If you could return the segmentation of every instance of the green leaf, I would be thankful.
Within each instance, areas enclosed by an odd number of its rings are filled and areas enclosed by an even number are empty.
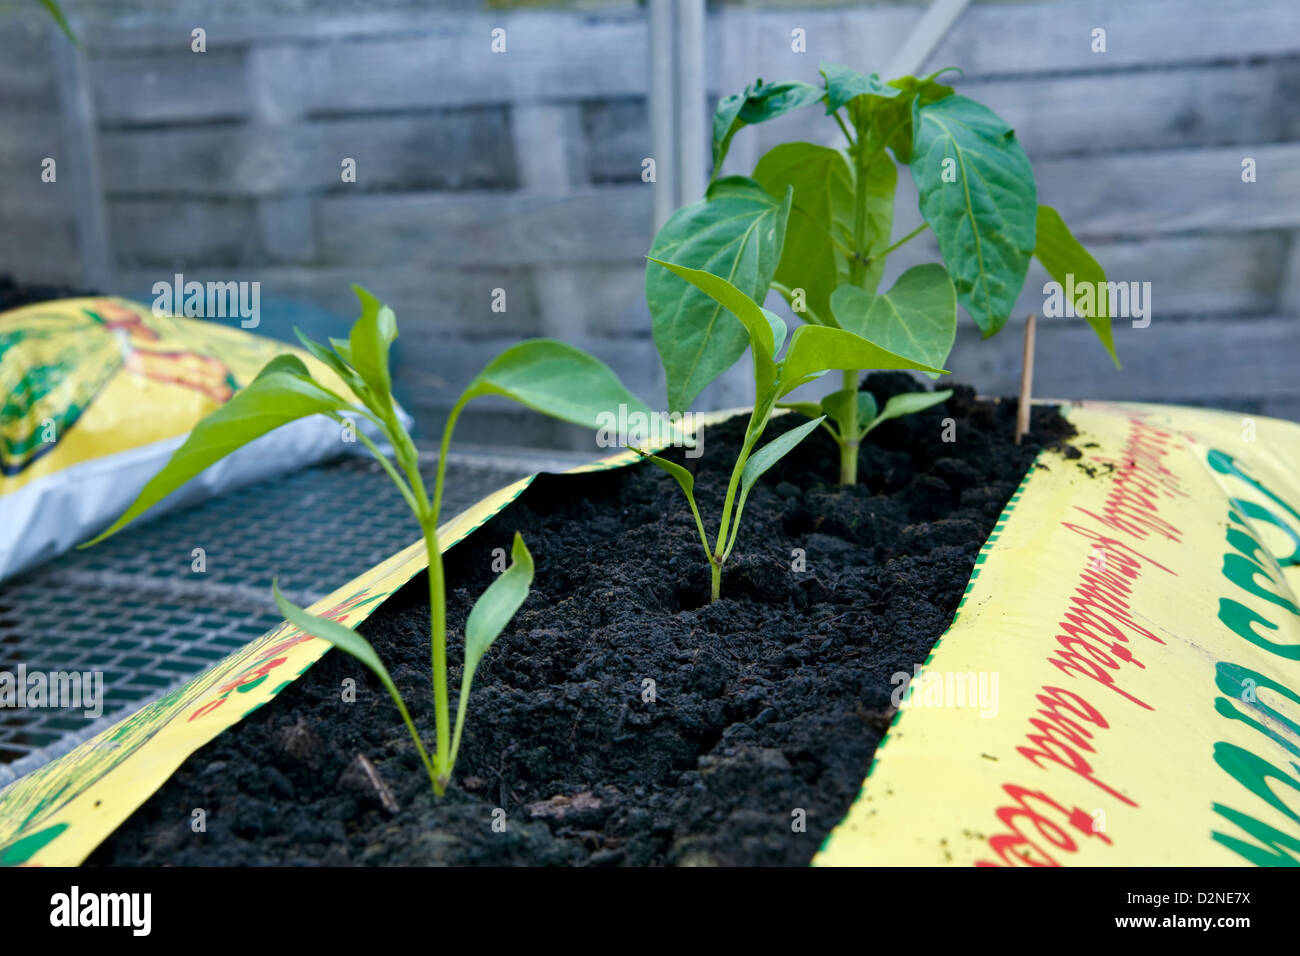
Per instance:
[[[473,678],[477,667],[485,653],[506,627],[528,595],[534,576],[534,560],[517,531],[512,544],[512,563],[481,595],[471,610],[466,622],[464,663],[450,758],[447,767],[453,766],[459,750]]]
[[[865,419],[868,423],[862,432],[863,436],[880,424],[888,420],[919,412],[944,402],[953,394],[951,389],[932,392],[903,393],[893,396],[886,403],[885,409],[873,418]]]
[[[871,148],[890,147],[900,163],[909,163],[912,140],[912,103],[917,100],[923,105],[953,94],[953,88],[935,81],[946,69],[922,78],[906,76],[884,83],[877,74],[864,75],[846,67],[823,63],[821,70],[826,82],[826,99],[828,115],[847,104],[850,119],[861,141]]]
[[[784,197],[790,187],[794,190],[784,249],[773,280],[780,285],[793,310],[796,301],[786,290],[804,289],[804,311],[795,313],[816,324],[831,324],[829,294],[850,277],[848,251],[852,250],[854,218],[854,171],[842,151],[808,143],[798,142],[778,145],[761,158],[754,171],[754,179],[774,197]],[[884,156],[890,179],[890,209],[892,213],[893,164]],[[884,230],[888,237],[889,223],[886,218]],[[879,219],[872,224],[879,229]]]
[[[390,347],[398,334],[394,312],[361,286],[353,285],[353,290],[361,302],[362,314],[352,327],[349,340],[348,361],[374,393],[381,407],[375,411],[387,412],[391,407],[391,383],[388,360]]]
[[[281,614],[292,624],[305,633],[324,640],[360,661],[374,673],[393,697],[400,701],[400,696],[379,656],[367,639],[352,629],[336,621],[316,616],[288,601],[278,589],[278,582],[273,581],[273,596]]]
[[[485,653],[506,627],[528,595],[534,576],[534,560],[517,531],[512,544],[512,563],[480,596],[471,610],[465,625],[465,648],[463,672],[449,766],[455,762],[461,740],[473,678],[477,667]]]
[[[954,94],[953,88],[935,81],[935,77],[946,71],[941,70],[924,78],[905,76],[890,81],[889,86],[900,90],[901,96],[891,100],[874,99],[866,102],[874,139],[890,148],[899,163],[906,164],[910,162],[913,137],[913,102],[922,106]]]
[[[743,510],[749,493],[759,478],[817,428],[825,420],[825,416],[819,416],[782,434],[752,454],[746,462],[742,470],[739,497],[732,526],[738,528]]]
[[[352,363],[350,342],[347,340],[329,337],[328,341],[333,349],[342,359],[346,364],[351,365]]]
[[[713,200],[729,197],[755,199],[755,181],[748,176],[734,175],[715,180],[706,190],[706,199]]]
[[[763,309],[760,305],[729,281],[705,270],[695,269],[649,256],[649,261],[670,271],[702,291],[743,324],[749,336],[767,357],[771,358],[775,351],[775,328],[768,316],[780,322],[779,318]]]
[[[873,420],[877,414],[877,403],[874,397],[870,392],[864,391],[858,391],[858,419],[859,423]]]
[[[712,150],[713,174],[716,178],[728,151],[731,141],[735,134],[744,124],[739,121],[739,114],[745,102],[744,94],[732,94],[720,100],[716,108],[712,121]]]
[[[660,230],[650,250],[650,258],[721,276],[756,303],[764,301],[781,257],[792,194],[777,202],[758,183],[730,178],[721,192],[677,211]],[[745,328],[733,321],[718,302],[671,271],[651,261],[646,270],[646,297],[652,317],[653,336],[665,368],[670,411],[685,411],[703,389],[742,355],[750,340]]]
[[[851,408],[850,401],[856,401],[857,409],[856,421],[860,424],[870,422],[877,416],[877,406],[874,397],[870,392],[844,389],[826,396],[821,402],[820,410],[839,426],[840,434],[845,434]]]
[[[740,120],[747,124],[753,125],[773,119],[792,111],[819,102],[822,97],[822,90],[814,85],[798,81],[765,84],[760,78],[746,90],[744,103],[739,113]]]
[[[237,392],[225,403],[196,424],[185,441],[173,454],[163,469],[147,483],[133,504],[107,530],[80,547],[87,547],[113,534],[218,460],[280,426],[311,415],[355,408],[349,402],[311,380],[304,364],[296,356],[285,354],[273,358],[252,382]]]
[[[39,0],[41,5],[55,22],[67,39],[75,45],[79,45],[78,41],[69,24],[59,4],[54,0]]]
[[[1075,289],[1075,306],[1077,313],[1083,315],[1106,349],[1117,368],[1121,367],[1116,353],[1109,312],[1109,297],[1105,294],[1106,278],[1104,270],[1072,234],[1057,211],[1051,207],[1039,205],[1038,209],[1035,254],[1053,279],[1065,287],[1068,276],[1072,275]],[[1093,309],[1080,308],[1079,297],[1086,287],[1103,292],[1093,297]]]
[[[946,270],[938,264],[924,264],[905,270],[888,293],[873,296],[852,285],[839,286],[831,297],[831,309],[840,327],[862,336],[892,352],[918,359],[931,366],[943,366],[956,340],[956,293]]]
[[[814,418],[825,413],[824,404],[815,402],[784,402],[778,403],[777,407],[791,410],[808,418]]]
[[[435,769],[421,741],[419,733],[397,688],[371,644],[354,630],[335,621],[314,615],[288,601],[279,591],[277,581],[273,580],[273,597],[280,611],[290,623],[306,634],[324,640],[360,661],[376,675],[393,700],[415,744],[421,761],[427,769],[431,781],[437,786]]]
[[[867,172],[866,225],[863,238],[865,244],[863,252],[872,257],[863,273],[862,288],[872,290],[877,288],[883,276],[887,258],[878,254],[888,247],[892,228],[897,178],[897,167],[887,154],[880,152],[875,155]]]
[[[897,97],[901,93],[898,89],[882,81],[877,73],[866,75],[839,64],[823,64],[819,67],[825,82],[825,100],[829,116],[861,95],[888,99]]]
[[[297,356],[289,352],[273,356],[254,377],[254,382],[274,373],[281,373],[310,379],[310,373],[304,362]]]
[[[762,311],[768,323],[773,336],[773,354],[779,354],[784,344],[788,330],[783,318],[763,307]]]
[[[742,471],[741,483],[742,491],[747,492],[761,476],[794,448],[824,420],[824,415],[818,417],[784,433],[759,449],[748,459]]]
[[[991,110],[965,97],[953,95],[923,106],[914,104],[914,142],[910,168],[919,192],[921,213],[933,230],[957,292],[958,301],[972,315],[986,338],[997,332],[1007,320],[1022,287],[1035,242],[1037,198],[1032,169],[1011,128]],[[945,160],[949,160],[949,180],[945,181]]]
[[[491,394],[501,395],[548,416],[590,428],[601,427],[603,413],[618,415],[619,405],[625,405],[630,413],[650,414],[648,407],[627,389],[607,365],[580,349],[557,340],[531,339],[508,348],[488,364],[469,385],[457,405],[462,405],[475,397]]]
[[[744,125],[758,124],[820,101],[823,94],[821,88],[802,82],[787,82],[765,85],[760,78],[741,94],[726,97],[719,102],[714,115],[712,126],[714,177],[719,172],[735,133]]]
[[[673,477],[682,489],[686,497],[694,519],[702,546],[707,557],[712,560],[707,537],[699,511],[693,494],[694,478],[690,471],[680,465],[658,456],[643,452],[638,449],[634,449],[639,456],[652,462],[658,467]]]
[[[357,373],[347,365],[335,351],[316,342],[308,337],[295,326],[293,330],[298,340],[308,352],[332,370],[347,384],[354,389],[361,381]]]
[[[688,497],[693,501],[693,494],[694,478],[691,472],[681,465],[653,454],[638,452],[644,460],[648,460],[673,477]]]
[[[465,655],[458,716],[458,725],[462,719],[476,667],[493,642],[500,636],[528,595],[534,576],[534,561],[520,534],[516,532],[513,540],[511,565],[495,579],[477,600],[470,612],[465,625]]]
[[[783,396],[819,373],[831,369],[910,369],[943,374],[943,368],[934,367],[894,353],[846,330],[819,326],[802,325],[795,331],[780,369],[781,378],[778,393]]]
[[[663,267],[701,291],[718,306],[738,320],[747,335],[747,342],[753,353],[757,391],[760,398],[770,392],[776,377],[774,355],[778,347],[777,337],[784,341],[785,333],[784,321],[764,308],[730,282],[704,270],[694,269],[648,256],[650,262]]]

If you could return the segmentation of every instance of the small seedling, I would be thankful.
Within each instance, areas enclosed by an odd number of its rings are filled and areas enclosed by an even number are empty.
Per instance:
[[[470,383],[451,410],[443,432],[432,498],[426,492],[414,443],[398,416],[389,367],[389,350],[398,333],[394,312],[365,290],[354,286],[363,309],[347,340],[331,339],[329,348],[296,333],[308,351],[341,379],[360,404],[341,396],[315,380],[302,360],[290,353],[276,357],[249,384],[195,426],[191,434],[127,510],[109,529],[82,547],[89,546],[116,532],[215,462],[280,425],[319,413],[342,423],[346,415],[369,422],[390,445],[396,467],[360,427],[355,434],[393,480],[420,525],[426,547],[431,611],[431,659],[436,745],[430,757],[401,696],[373,647],[362,635],[336,621],[315,616],[289,602],[273,583],[274,599],[286,619],[306,633],[325,640],[361,661],[375,674],[392,697],[414,741],[435,793],[441,795],[449,783],[462,737],[473,676],[479,662],[525,600],[535,572],[532,557],[518,532],[513,539],[512,564],[478,597],[465,622],[463,673],[453,734],[447,688],[445,573],[437,532],[448,452],[455,423],[468,402],[480,396],[499,395],[554,418],[596,429],[603,414],[622,405],[648,415],[647,407],[627,390],[607,366],[581,350],[558,341],[541,339],[520,342],[491,361]]]
[[[875,428],[886,421],[919,412],[946,401],[953,394],[951,389],[932,392],[915,392],[899,394],[887,399],[884,410],[879,410],[874,396],[870,392],[841,390],[827,396],[819,403],[804,402],[788,403],[779,403],[779,407],[791,409],[811,418],[822,416],[829,421],[842,422],[849,418],[842,404],[856,399],[858,405],[856,418],[861,424],[857,437],[859,443]],[[822,426],[836,441],[840,441],[840,434],[823,421]]]
[[[747,333],[756,383],[754,402],[740,452],[733,467],[715,540],[710,544],[694,495],[694,477],[685,467],[650,454],[639,452],[674,477],[686,495],[711,571],[710,601],[719,600],[722,570],[735,545],[745,502],[757,479],[827,419],[823,412],[754,451],[780,398],[846,360],[861,368],[912,369],[941,375],[943,370],[893,353],[849,331],[831,327],[803,325],[794,332],[782,359],[776,359],[785,344],[787,330],[783,319],[762,307],[730,282],[707,271],[689,268],[653,258],[652,262],[681,278],[740,321]],[[916,409],[888,403],[883,414],[875,416],[872,402],[873,426],[878,422]],[[947,398],[923,393],[925,399]]]
[[[1004,325],[1023,286],[1031,256],[1036,256],[1057,283],[1074,276],[1077,307],[1115,360],[1106,296],[1079,301],[1088,288],[1105,288],[1105,274],[1052,208],[1039,205],[1032,168],[1011,127],[993,112],[936,80],[944,71],[919,79],[908,75],[888,82],[836,65],[822,65],[822,85],[794,82],[754,85],[719,102],[713,121],[713,177],[705,197],[670,216],[655,238],[650,256],[723,276],[759,304],[776,288],[795,314],[811,325],[853,331],[890,351],[935,367],[944,365],[955,340],[958,303],[971,315],[987,339]],[[646,285],[655,338],[666,368],[670,408],[684,411],[705,386],[737,361],[749,343],[743,329],[719,317],[716,306],[688,284],[661,269],[647,268]],[[843,150],[801,141],[776,145],[759,160],[751,176],[717,178],[734,136],[743,128],[820,102],[847,140]],[[855,400],[861,368],[845,356],[831,367],[843,372],[843,388],[821,408],[840,448],[840,482],[855,483],[865,409]],[[928,228],[934,232],[944,264],[922,264],[904,271],[887,293],[877,292],[888,256]],[[918,191],[922,225],[891,242],[899,166],[908,166]]]

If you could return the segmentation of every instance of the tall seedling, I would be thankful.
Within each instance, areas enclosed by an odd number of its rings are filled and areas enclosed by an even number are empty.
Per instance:
[[[1030,258],[1036,254],[1053,279],[1076,278],[1076,308],[1089,321],[1117,366],[1106,297],[1084,298],[1086,284],[1105,283],[1104,273],[1052,208],[1038,205],[1033,171],[1011,128],[997,114],[930,77],[882,81],[838,65],[822,66],[822,84],[758,82],[719,103],[713,121],[714,178],[703,200],[679,209],[656,235],[650,256],[722,276],[759,304],[773,287],[807,324],[847,331],[929,366],[943,366],[955,340],[958,303],[975,321],[986,338],[1003,328],[1024,283]],[[746,335],[691,284],[651,266],[645,279],[655,336],[667,373],[670,408],[682,410],[745,350]],[[839,149],[803,142],[782,143],[764,154],[749,177],[717,178],[733,138],[745,126],[763,122],[819,102],[841,130],[847,145]],[[857,385],[862,368],[845,359],[833,367],[842,371],[842,387],[819,406],[840,449],[840,481],[855,483],[859,443],[874,421]],[[934,232],[944,262],[906,269],[887,292],[878,292],[887,256],[929,228]],[[917,187],[923,225],[892,241],[898,166],[907,166]],[[909,413],[943,400],[946,394],[917,392],[895,406]]]
[[[649,409],[626,389],[609,368],[581,350],[555,340],[539,339],[518,343],[491,361],[469,384],[452,409],[444,429],[432,497],[426,491],[414,442],[400,421],[393,396],[388,353],[398,333],[394,312],[365,290],[354,286],[363,309],[347,340],[331,339],[328,348],[297,333],[305,348],[344,382],[356,400],[341,396],[313,378],[303,361],[290,353],[273,358],[249,384],[195,426],[191,434],[127,510],[109,529],[82,547],[89,546],[118,531],[213,463],[275,428],[304,417],[322,413],[344,425],[344,419],[368,421],[391,446],[396,467],[361,428],[354,433],[390,476],[421,526],[427,553],[431,617],[431,669],[435,711],[435,749],[430,756],[403,700],[376,651],[363,636],[335,621],[314,615],[288,601],[273,583],[273,596],[286,619],[306,633],[325,640],[361,661],[375,674],[392,697],[412,737],[435,793],[441,796],[450,780],[462,736],[472,680],[477,664],[525,600],[533,580],[534,562],[520,534],[513,538],[512,563],[480,596],[465,621],[463,672],[453,733],[447,685],[446,587],[438,529],[448,449],[457,419],[470,400],[487,395],[503,396],[550,417],[596,429],[603,414],[621,406],[648,415]]]
[[[753,405],[740,451],[733,466],[716,537],[711,544],[694,496],[694,477],[685,467],[656,456],[641,453],[673,476],[686,495],[711,572],[710,600],[717,601],[720,596],[722,570],[735,545],[746,500],[757,479],[827,419],[813,410],[810,421],[796,427],[754,451],[780,399],[845,359],[865,367],[918,370],[939,375],[943,370],[894,354],[851,332],[837,328],[800,326],[791,337],[783,358],[778,358],[785,344],[787,329],[783,319],[762,307],[733,283],[704,270],[693,269],[653,258],[651,266],[665,270],[689,284],[718,306],[722,320],[737,321],[744,331],[753,362],[755,389]]]

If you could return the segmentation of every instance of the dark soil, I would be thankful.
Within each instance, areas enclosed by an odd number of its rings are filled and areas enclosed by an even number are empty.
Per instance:
[[[449,561],[451,661],[460,661],[459,633],[471,601],[493,580],[492,552],[521,530],[537,562],[537,576],[528,600],[479,668],[452,790],[435,800],[396,710],[378,683],[352,657],[331,652],[271,703],[196,753],[89,861],[94,864],[806,864],[856,796],[891,714],[892,675],[921,662],[952,620],[979,549],[1037,452],[1074,434],[1055,408],[1034,408],[1031,438],[1013,445],[1015,402],[979,403],[961,386],[945,405],[878,427],[862,451],[860,485],[838,488],[838,451],[820,430],[764,477],[751,495],[718,604],[707,604],[708,570],[685,500],[671,478],[648,464],[585,477],[543,478],[502,514],[453,551]],[[426,583],[420,577],[361,625],[391,671],[427,740],[432,740]],[[736,419],[708,430],[703,459],[674,458],[695,469],[698,503],[712,533],[745,421]],[[889,394],[916,387],[906,375],[877,374],[866,382],[882,407]],[[357,760],[365,756],[391,790],[390,812]],[[794,414],[771,423],[765,442],[803,420]],[[349,676],[359,684],[356,703],[341,702],[340,685]],[[191,811],[207,810],[207,833],[191,833]],[[806,553],[806,571],[791,570],[795,548]],[[943,441],[947,418],[955,420],[955,441]],[[806,811],[806,831],[791,827],[798,810]]]

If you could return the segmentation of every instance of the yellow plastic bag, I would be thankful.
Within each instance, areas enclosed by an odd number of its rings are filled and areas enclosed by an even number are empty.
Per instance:
[[[351,394],[333,372],[302,350],[215,322],[153,314],[148,308],[125,300],[105,297],[62,300],[23,307],[0,315],[0,576],[1,580],[86,540],[121,514],[197,423],[250,381],[271,357],[288,352],[300,356],[318,380],[344,395]],[[315,417],[287,425],[214,465],[161,505],[168,508],[191,503],[211,494],[298,468],[346,450],[335,422]]]
[[[1015,494],[981,554],[956,619],[917,674],[897,675],[900,710],[852,810],[826,841],[815,864],[984,865],[1294,865],[1300,862],[1300,514],[1300,426],[1282,421],[1194,409],[1088,404],[1069,410],[1083,457],[1075,463],[1042,458]]]

